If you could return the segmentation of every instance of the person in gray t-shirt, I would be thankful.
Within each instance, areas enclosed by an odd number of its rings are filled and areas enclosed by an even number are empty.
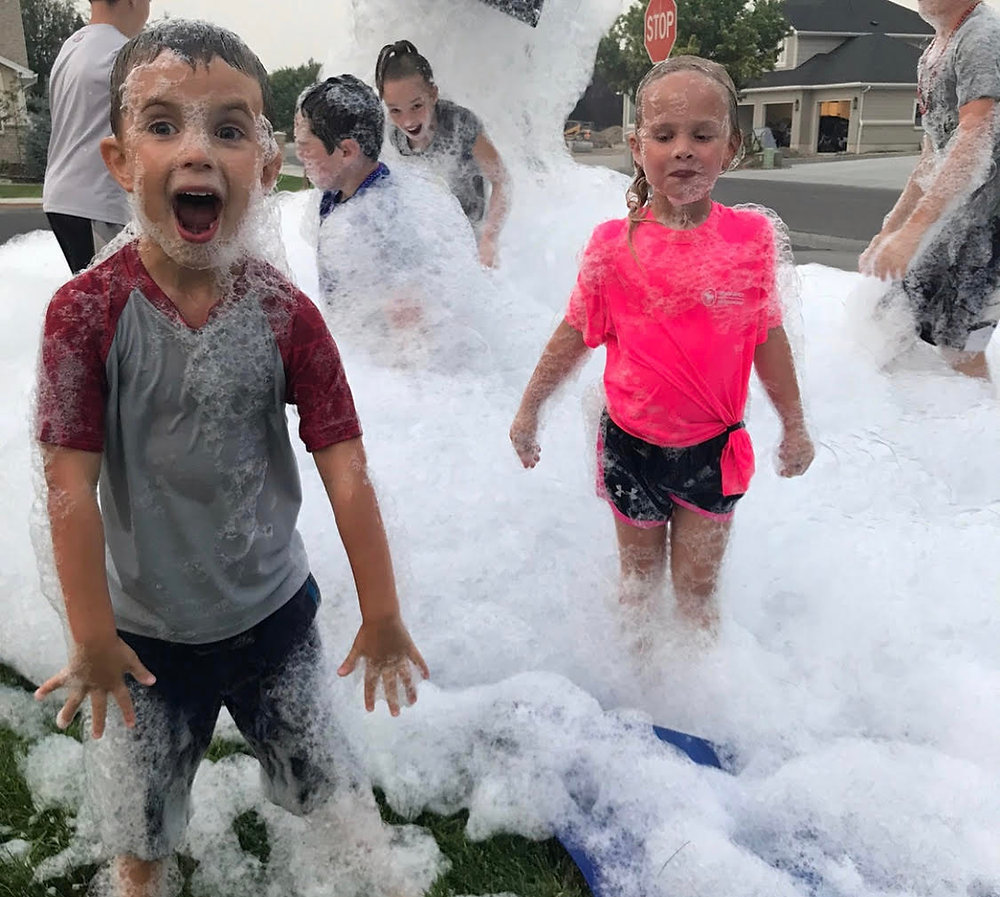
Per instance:
[[[150,12],[149,0],[91,0],[91,22],[65,41],[53,66],[49,86],[52,125],[43,190],[43,209],[72,272],[77,273],[88,265],[97,250],[110,240],[131,218],[127,196],[109,173],[100,154],[100,140],[111,135],[109,81],[112,64],[120,48],[143,29]]]
[[[892,293],[903,295],[914,313],[920,338],[939,347],[950,365],[966,375],[989,379],[985,350],[1000,317],[1000,140],[998,136],[998,102],[1000,98],[1000,16],[985,4],[968,0],[919,0],[919,12],[935,29],[935,37],[921,58],[918,70],[918,97],[925,133],[922,157],[884,225],[860,259],[861,272],[899,281]]]
[[[476,234],[481,264],[487,267],[495,267],[499,234],[509,209],[509,179],[501,158],[476,115],[464,107],[440,98],[429,63],[409,41],[401,40],[383,47],[377,60],[375,77],[377,90],[385,103],[392,123],[389,140],[401,155],[418,157],[446,183],[459,201]]]

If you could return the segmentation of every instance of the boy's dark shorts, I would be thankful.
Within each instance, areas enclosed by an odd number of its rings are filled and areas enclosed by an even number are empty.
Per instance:
[[[610,503],[615,514],[629,524],[644,528],[664,525],[670,518],[676,504],[713,519],[729,519],[741,495],[722,495],[721,454],[729,438],[729,431],[693,446],[676,448],[653,445],[627,432],[612,421],[605,409],[600,422],[598,440],[598,494]]]
[[[321,644],[314,619],[321,595],[311,575],[297,593],[277,611],[245,633],[221,641],[199,645],[180,644],[119,632],[158,681],[148,688],[127,677],[138,720],[133,731],[110,725],[101,741],[91,741],[90,792],[97,807],[104,846],[115,855],[128,854],[149,860],[166,857],[178,848],[189,818],[190,791],[196,772],[210,744],[220,708],[225,705],[259,761],[267,797],[292,812],[302,814],[333,790],[327,689],[323,686]]]

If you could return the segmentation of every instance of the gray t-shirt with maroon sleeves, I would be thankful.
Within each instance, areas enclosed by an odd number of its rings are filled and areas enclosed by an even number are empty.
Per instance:
[[[190,328],[144,269],[133,243],[60,289],[47,312],[40,376],[38,436],[43,443],[102,453],[100,501],[110,562],[108,572],[116,624],[121,630],[170,641],[199,644],[227,638],[251,628],[280,607],[301,587],[310,569],[296,526],[302,488],[286,422],[286,403],[298,405],[302,438],[311,451],[360,435],[360,428],[336,347],[315,307],[271,268],[261,265],[237,282],[230,297],[218,304],[202,327]]]

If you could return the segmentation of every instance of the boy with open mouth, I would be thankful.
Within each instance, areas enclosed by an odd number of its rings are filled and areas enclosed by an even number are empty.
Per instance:
[[[39,377],[37,436],[42,447],[53,552],[69,631],[69,663],[37,690],[40,698],[63,686],[69,693],[56,721],[64,727],[90,698],[89,780],[105,848],[114,858],[115,897],[151,897],[164,893],[164,861],[176,851],[187,822],[191,784],[224,703],[260,761],[268,797],[296,814],[336,804],[345,791],[377,811],[331,715],[316,616],[320,596],[296,525],[302,490],[286,423],[286,404],[297,405],[300,435],[318,466],[354,576],[363,622],[338,674],[346,676],[365,660],[365,705],[371,710],[380,686],[393,715],[416,698],[415,679],[429,674],[401,619],[389,550],[366,464],[359,423],[336,345],[315,306],[274,268],[249,253],[263,198],[278,176],[280,157],[264,113],[268,79],[260,62],[235,34],[204,23],[170,20],[142,33],[123,47],[112,70],[112,130],[101,151],[114,178],[132,195],[139,236],[59,290],[47,311]],[[110,698],[122,713],[106,714]]]

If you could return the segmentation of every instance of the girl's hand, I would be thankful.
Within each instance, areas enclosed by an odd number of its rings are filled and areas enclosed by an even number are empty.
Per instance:
[[[77,645],[68,665],[60,672],[43,683],[35,692],[35,699],[41,700],[57,689],[67,686],[70,693],[55,720],[60,729],[66,729],[89,694],[92,711],[92,734],[95,739],[101,738],[105,728],[108,694],[112,696],[120,707],[125,725],[131,729],[135,724],[135,712],[124,678],[126,673],[131,674],[141,685],[150,686],[156,682],[155,677],[141,662],[133,650],[115,634],[113,641],[97,645]]]
[[[429,668],[414,644],[399,615],[375,622],[363,622],[347,656],[337,671],[340,677],[351,675],[360,659],[365,658],[364,687],[364,699],[366,711],[374,711],[377,683],[382,682],[385,699],[392,716],[398,716],[400,711],[399,687],[402,683],[407,705],[412,705],[418,699],[410,665],[416,666],[424,679],[429,678]]]
[[[815,453],[813,444],[804,426],[798,425],[786,429],[778,451],[779,465],[779,475],[783,477],[793,477],[802,475],[812,463]]]
[[[509,438],[524,468],[532,468],[540,461],[540,447],[537,441],[537,418],[523,411],[519,411],[514,420],[509,432]]]

